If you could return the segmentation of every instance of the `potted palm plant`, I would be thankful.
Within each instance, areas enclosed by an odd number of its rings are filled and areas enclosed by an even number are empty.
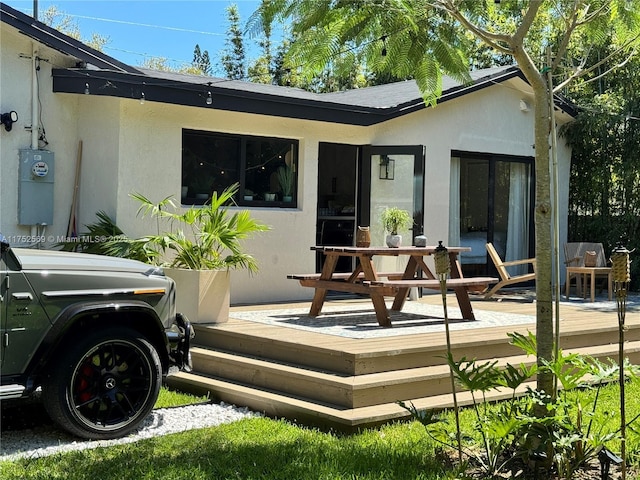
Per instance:
[[[159,263],[164,267],[166,274],[175,280],[177,285],[177,308],[193,322],[208,323],[219,323],[228,320],[230,298],[229,287],[230,283],[229,270],[246,269],[250,274],[259,270],[255,258],[243,250],[242,241],[259,232],[266,231],[270,228],[252,218],[248,210],[229,210],[239,186],[235,184],[220,193],[213,192],[209,202],[202,206],[194,206],[185,210],[178,209],[170,196],[156,204],[138,192],[130,195],[141,203],[137,215],[150,216],[156,220],[156,234],[133,240],[132,244],[145,245],[143,250],[149,252],[148,260],[152,263]],[[123,245],[113,244],[112,254],[118,254],[115,250]]]
[[[386,238],[386,242],[389,247],[398,248],[402,243],[402,236],[398,233],[401,231],[406,230],[413,225],[413,219],[410,213],[406,210],[401,209],[397,207],[388,207],[381,213],[381,220],[384,230],[388,232]]]
[[[238,189],[237,183],[218,194],[213,192],[211,200],[202,206],[195,206],[183,210],[177,207],[171,195],[156,203],[138,192],[130,195],[141,203],[137,215],[150,216],[156,220],[156,234],[137,238],[129,238],[105,212],[98,212],[98,222],[87,226],[89,231],[80,235],[84,242],[69,242],[58,244],[64,249],[131,258],[155,265],[163,266],[166,273],[177,282],[177,308],[193,322],[225,322],[228,318],[230,296],[229,287],[230,283],[229,270],[246,269],[250,274],[259,270],[255,258],[243,250],[242,241],[259,232],[266,231],[270,228],[254,220],[248,210],[229,210]]]

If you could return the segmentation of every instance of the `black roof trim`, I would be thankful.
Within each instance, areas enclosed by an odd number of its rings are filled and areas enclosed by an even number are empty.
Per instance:
[[[385,107],[372,106],[370,99],[377,94],[376,87],[365,88],[350,95],[330,94],[316,94],[293,88],[168,73],[144,70],[139,75],[105,70],[101,71],[81,69],[53,69],[53,92],[61,93],[101,95],[122,98],[139,99],[144,95],[144,100],[178,105],[240,112],[362,126],[378,124],[422,109],[427,108],[414,82],[402,82],[379,87],[404,89],[404,100]],[[471,84],[462,85],[456,84],[450,79],[438,102],[442,103],[513,78],[525,79],[518,67],[505,67],[501,69],[489,69],[493,73],[484,77],[480,71],[474,72],[477,77]],[[211,106],[206,103],[209,91],[212,97]],[[564,101],[560,106],[570,114]]]
[[[43,44],[86,63],[104,69],[132,73],[138,73],[138,70],[88,46],[81,42],[60,32],[5,4],[0,2],[0,21],[15,28],[25,35]]]

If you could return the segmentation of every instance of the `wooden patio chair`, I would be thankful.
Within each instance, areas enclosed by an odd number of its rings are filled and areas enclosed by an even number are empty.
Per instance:
[[[585,296],[587,285],[585,275],[592,275],[594,280],[606,278],[608,283],[608,288],[609,300],[612,296],[611,291],[611,273],[602,243],[590,242],[566,242],[564,246],[566,272],[565,285],[565,295],[568,299],[571,285],[571,282],[575,277],[577,294]],[[595,264],[589,265],[585,265],[585,252],[596,252],[596,257]],[[592,302],[596,292],[592,291],[591,294]]]
[[[485,295],[485,299],[489,299],[500,289],[509,285],[535,280],[536,276],[535,270],[536,266],[536,262],[535,258],[531,258],[527,259],[510,261],[504,262],[498,253],[492,243],[487,243],[486,248],[495,266],[500,277],[500,281],[489,290]],[[534,271],[529,273],[518,275],[511,275],[505,267],[524,264],[531,264]]]

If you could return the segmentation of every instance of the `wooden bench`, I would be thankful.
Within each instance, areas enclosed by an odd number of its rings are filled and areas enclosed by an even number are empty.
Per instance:
[[[288,274],[286,278],[298,280],[301,286],[315,288],[358,294],[370,294],[371,286],[364,283],[364,273],[360,272],[354,279],[352,273],[333,273],[331,280],[323,280],[320,273],[312,274]],[[376,292],[384,296],[393,296],[397,293],[397,289],[382,287],[376,287]],[[390,272],[388,273],[379,273],[377,277],[392,279],[399,279],[403,277],[403,272]]]
[[[419,278],[411,279],[397,279],[393,278],[385,281],[364,281],[364,283],[374,287],[410,288],[414,287],[432,289],[441,289],[440,281],[436,279],[423,279]],[[447,290],[453,290],[462,287],[488,286],[490,284],[498,283],[499,279],[492,277],[469,277],[467,278],[448,278],[445,283]]]
[[[320,280],[321,273],[314,273],[312,274],[288,274],[287,277],[289,279],[302,280]],[[333,272],[331,280],[350,280],[353,274],[349,272]],[[403,276],[403,272],[390,272],[386,273],[378,273],[377,275],[382,278],[395,279],[401,279]],[[356,279],[359,280],[364,280],[364,273],[360,272]]]

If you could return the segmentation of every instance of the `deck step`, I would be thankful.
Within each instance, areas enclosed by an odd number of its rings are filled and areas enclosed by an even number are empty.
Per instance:
[[[307,398],[287,396],[275,391],[260,389],[247,385],[189,373],[180,372],[169,377],[170,386],[196,394],[205,394],[210,392],[214,400],[246,406],[253,410],[275,418],[285,418],[302,423],[350,431],[356,428],[377,425],[396,420],[408,419],[411,415],[395,401],[387,403],[357,408],[345,408],[334,404],[317,402]],[[419,409],[441,409],[454,407],[451,393],[431,396],[407,399],[405,403],[410,403]],[[513,391],[506,389],[488,391],[485,398],[491,402],[511,398]],[[460,406],[472,405],[473,400],[469,392],[460,392],[457,396],[457,401]],[[528,387],[535,388],[535,383],[523,384],[517,392],[522,393]]]
[[[440,334],[425,334],[417,347],[415,341],[404,346],[400,337],[392,343],[381,344],[374,339],[357,341],[370,347],[366,348],[336,350],[331,342],[325,344],[296,341],[290,334],[290,329],[275,327],[267,331],[261,329],[255,334],[244,326],[247,322],[229,326],[225,324],[216,327],[196,325],[195,344],[203,347],[223,350],[293,364],[351,375],[358,375],[441,364],[444,353],[444,336]],[[479,360],[505,357],[519,354],[520,350],[509,343],[508,333],[514,328],[495,327],[480,335],[466,331],[452,331],[453,358],[475,358]],[[615,325],[593,325],[589,329],[561,331],[561,348],[566,350],[592,347],[596,341],[599,345],[618,344],[617,321]],[[640,327],[635,326],[626,332],[627,342],[640,341]]]
[[[326,402],[346,408],[359,408],[415,398],[417,392],[435,396],[450,393],[449,369],[445,364],[360,375],[345,375],[340,373],[300,367],[293,364],[271,361],[250,356],[197,347],[193,347],[192,352],[194,370],[203,375],[214,378],[225,379],[298,397],[311,398],[321,402]],[[618,356],[618,346],[612,344],[574,349],[566,352],[592,356],[602,361]],[[515,355],[496,359],[498,367],[524,364],[530,366],[536,362],[535,356]],[[625,352],[632,362],[640,359],[640,341],[625,344]]]

